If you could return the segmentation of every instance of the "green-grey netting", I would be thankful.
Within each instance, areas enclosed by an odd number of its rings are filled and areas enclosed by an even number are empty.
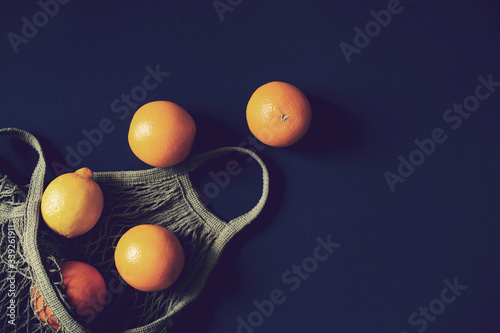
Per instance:
[[[74,333],[83,332],[167,332],[171,325],[173,315],[199,295],[209,274],[215,265],[224,247],[231,237],[254,219],[262,210],[268,194],[268,172],[262,161],[252,151],[235,147],[223,148],[192,157],[178,166],[137,171],[95,172],[94,179],[100,186],[104,195],[104,210],[98,223],[90,232],[72,239],[67,239],[57,236],[39,221],[39,208],[45,172],[45,163],[42,150],[36,138],[24,131],[10,128],[0,130],[0,134],[12,135],[26,142],[39,152],[39,161],[28,186],[18,186],[10,181],[6,175],[0,174],[1,279],[0,284],[2,309],[6,308],[11,299],[15,299],[15,328],[8,323],[10,319],[8,311],[0,311],[0,326],[12,331],[41,332],[55,331],[47,324],[39,320],[37,313],[47,314],[44,309],[33,309],[39,294],[34,292],[35,285],[43,296],[44,304],[52,309],[54,318],[60,325],[58,331]],[[179,239],[184,248],[186,259],[184,270],[174,285],[162,292],[148,293],[137,291],[123,282],[116,270],[113,259],[115,246],[123,233],[133,226],[146,223],[161,225],[172,231]],[[222,221],[208,210],[201,202],[189,178],[189,173],[210,158],[234,151],[242,152],[250,155],[258,161],[263,171],[263,189],[262,196],[256,206],[249,212],[229,222]],[[91,312],[77,314],[67,304],[58,263],[68,260],[77,260],[89,263],[100,271],[107,284],[106,307],[90,324],[86,322],[96,314]],[[13,298],[7,293],[15,275],[15,294]],[[13,243],[15,250],[12,256]]]

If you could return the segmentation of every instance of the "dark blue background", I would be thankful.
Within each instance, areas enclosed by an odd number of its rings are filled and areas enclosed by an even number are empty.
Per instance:
[[[500,283],[499,250],[500,184],[499,129],[500,87],[455,131],[442,119],[445,111],[474,93],[480,75],[500,81],[500,49],[498,45],[500,5],[494,0],[401,1],[400,12],[348,63],[339,46],[342,41],[353,45],[356,26],[362,28],[373,19],[369,11],[386,9],[389,1],[231,1],[235,5],[220,18],[212,1],[72,1],[59,7],[59,12],[15,53],[7,34],[22,34],[23,16],[30,21],[41,8],[35,1],[3,2],[0,6],[0,83],[1,127],[16,127],[32,132],[41,140],[49,163],[47,181],[55,177],[54,162],[64,164],[68,147],[75,149],[85,138],[81,131],[95,129],[103,118],[110,118],[114,128],[76,167],[87,166],[96,171],[125,170],[149,168],[131,153],[126,139],[133,110],[121,120],[110,104],[142,83],[148,66],[170,73],[139,105],[155,100],[171,100],[191,112],[198,128],[193,154],[218,147],[245,144],[250,133],[245,120],[246,103],[255,89],[268,81],[282,80],[300,87],[310,100],[314,115],[309,133],[295,146],[284,149],[267,147],[259,151],[270,171],[271,191],[266,208],[256,221],[230,242],[200,297],[177,316],[172,332],[237,332],[238,316],[247,321],[256,309],[253,302],[269,299],[271,291],[280,288],[287,299],[256,327],[254,332],[424,332],[500,332]],[[240,215],[256,204],[261,188],[258,164],[237,156],[243,169],[208,205],[226,220]],[[397,174],[399,154],[407,158],[416,147],[414,140],[429,138],[434,128],[443,128],[448,138],[392,193],[383,175],[386,170]],[[36,156],[23,145],[1,137],[0,167],[19,183],[27,183]],[[327,239],[342,245],[292,291],[281,275],[314,254],[318,238]],[[456,277],[459,284],[469,286],[432,322],[410,325],[409,317],[441,296],[445,278],[452,283]],[[210,181],[209,171],[220,172],[230,157],[209,164],[192,176],[200,190]]]

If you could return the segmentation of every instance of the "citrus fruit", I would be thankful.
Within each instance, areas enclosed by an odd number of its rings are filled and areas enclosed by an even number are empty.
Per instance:
[[[77,314],[85,318],[87,322],[92,321],[98,313],[102,311],[106,300],[106,287],[104,279],[97,269],[86,263],[78,261],[68,261],[60,264],[60,267],[64,285],[64,292],[67,298],[68,304],[76,310]],[[35,286],[33,296],[33,305],[41,320],[48,323],[51,327],[57,330],[60,325],[52,316],[52,310],[43,301],[43,297]]]
[[[61,175],[56,178],[48,185],[43,194],[41,204],[41,208],[42,216],[47,225],[56,233],[68,238],[72,238],[83,234],[90,230],[97,222],[103,210],[103,194],[98,184],[93,181],[93,172],[88,168],[82,168],[72,173],[68,173]]]
[[[188,157],[191,151],[196,132],[196,127],[194,121],[188,112],[180,106],[172,102],[166,101],[155,101],[146,104],[139,108],[135,113],[131,122],[128,135],[128,140],[131,150],[139,159],[148,164],[155,167],[167,167],[172,166],[181,162]]]
[[[252,94],[247,105],[246,114],[247,122],[250,130],[255,137],[265,144],[275,147],[285,147],[290,146],[298,141],[305,135],[309,128],[311,120],[311,108],[308,100],[301,90],[294,86],[285,82],[273,81],[261,86]]]
[[[177,237],[170,231],[160,226],[147,224],[143,224],[134,227],[125,232],[118,242],[114,255],[116,267],[121,276],[129,285],[138,290],[148,292],[164,290],[172,285],[177,279],[183,269],[185,257],[183,249]]]
[[[43,297],[40,293],[38,289],[35,287],[33,295],[33,305],[35,310],[38,314],[38,316],[43,322],[47,322],[47,317],[48,319],[48,324],[53,328],[56,330],[58,329],[60,325],[59,324],[54,318],[52,315],[52,311],[50,307],[46,305],[44,307],[43,301]]]

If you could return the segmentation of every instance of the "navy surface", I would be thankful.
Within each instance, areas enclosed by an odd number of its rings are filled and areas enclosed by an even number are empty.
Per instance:
[[[498,243],[500,232],[500,46],[500,4],[494,0],[313,1],[212,0],[198,1],[4,1],[0,6],[0,127],[17,127],[31,132],[40,139],[49,163],[47,182],[60,173],[88,165],[94,171],[133,170],[149,168],[132,154],[127,142],[128,125],[136,108],[152,100],[170,100],[191,112],[198,128],[193,154],[225,146],[245,146],[258,152],[270,170],[271,192],[262,215],[230,242],[201,295],[176,317],[172,332],[242,333],[263,332],[380,332],[389,333],[437,332],[500,333],[500,253]],[[273,80],[289,82],[302,89],[311,102],[313,113],[311,129],[301,142],[289,148],[271,148],[254,141],[244,118],[247,101],[258,86]],[[193,174],[193,180],[211,209],[227,220],[248,211],[257,202],[261,188],[259,165],[238,155],[219,159]],[[0,137],[0,169],[20,183],[27,183],[35,163],[35,154],[22,144]],[[237,159],[243,171],[205,193],[230,159]],[[93,143],[86,137],[94,132]]]

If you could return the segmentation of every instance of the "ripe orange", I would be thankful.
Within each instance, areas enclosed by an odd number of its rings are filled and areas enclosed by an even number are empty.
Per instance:
[[[191,151],[196,132],[196,127],[193,119],[185,109],[175,103],[166,101],[155,101],[146,104],[139,108],[134,115],[129,128],[128,139],[130,147],[133,152],[139,159],[148,164],[155,167],[168,167],[179,163],[188,157]]]
[[[43,194],[41,202],[41,212],[44,220],[49,227],[55,232],[67,238],[72,238],[85,233],[91,229],[97,222],[103,210],[103,194],[98,184],[93,181],[93,172],[88,168],[81,168],[75,172],[61,175],[56,178],[48,185]]]
[[[65,290],[65,294],[68,300],[68,304],[76,310],[77,314],[83,317],[85,316],[89,323],[103,309],[106,299],[106,286],[103,278],[99,271],[92,266],[83,262],[75,261],[68,261],[60,264]],[[35,286],[33,296],[33,305],[41,320],[48,323],[51,327],[57,330],[60,325],[52,316],[52,311],[49,306],[44,306],[43,297]]]
[[[170,231],[160,226],[155,225],[143,224],[134,227],[128,230],[120,239],[115,250],[115,264],[120,275],[129,285],[138,290],[148,292],[164,290],[172,285],[178,278],[183,268],[185,258],[183,249],[177,237]]]
[[[306,96],[296,87],[290,84],[284,82],[274,81],[263,85],[256,90],[252,95],[247,105],[246,114],[247,122],[250,130],[254,136],[262,142],[270,146],[277,147],[285,147],[290,146],[298,141],[305,135],[309,128],[311,120],[311,109],[310,104]]]
[[[48,324],[53,328],[56,330],[58,329],[60,325],[59,324],[54,318],[52,315],[52,311],[50,307],[48,306],[44,306],[43,301],[43,297],[40,293],[38,289],[35,287],[33,295],[33,305],[35,309],[35,310],[38,314],[38,316],[43,322],[47,322],[47,317],[48,319]]]

